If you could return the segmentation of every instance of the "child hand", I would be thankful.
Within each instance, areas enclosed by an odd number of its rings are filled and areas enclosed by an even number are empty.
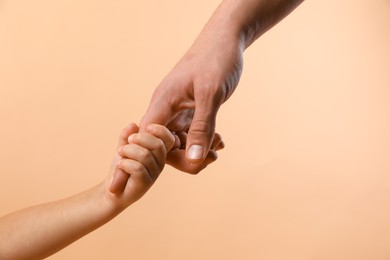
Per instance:
[[[138,133],[138,125],[131,124],[122,131],[118,147],[118,154],[114,160],[110,176],[108,179],[107,187],[109,200],[121,208],[125,208],[142,197],[153,184],[160,174],[164,167],[167,154],[174,145],[175,139],[169,130],[163,126],[159,125],[148,125],[148,133]]]

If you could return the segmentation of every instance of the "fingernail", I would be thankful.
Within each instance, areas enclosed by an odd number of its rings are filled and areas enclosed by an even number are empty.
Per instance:
[[[187,156],[189,159],[196,160],[201,159],[203,156],[203,147],[199,145],[191,145],[187,152]]]

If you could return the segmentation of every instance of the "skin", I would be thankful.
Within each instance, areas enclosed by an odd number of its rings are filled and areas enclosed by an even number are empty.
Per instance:
[[[169,130],[163,126],[157,125],[151,125],[146,132],[138,133],[139,129],[136,124],[131,124],[121,132],[117,153],[114,158],[108,177],[101,183],[81,193],[65,199],[35,206],[15,212],[0,218],[0,258],[9,260],[16,259],[41,259],[47,257],[108,222],[129,206],[142,197],[154,183],[163,169],[165,164],[167,152],[175,146],[175,138]],[[125,174],[127,178],[122,180],[126,183],[113,183],[114,175]],[[119,185],[125,187],[120,191],[112,192],[112,186]]]
[[[140,124],[140,134],[138,127],[133,124],[123,130],[120,140],[118,154],[115,158],[108,178],[100,184],[82,193],[62,200],[27,208],[0,218],[0,259],[40,259],[49,256],[109,221],[144,195],[153,184],[163,168],[165,162],[183,171],[195,174],[217,159],[216,150],[223,148],[220,136],[215,134],[216,118],[219,108],[233,93],[239,82],[243,67],[243,53],[255,40],[285,17],[304,0],[224,0],[216,10],[191,47],[157,87],[153,95],[149,106]],[[155,126],[148,126],[153,123],[167,126],[169,130]],[[170,131],[175,132],[176,136],[171,135]]]
[[[141,131],[145,131],[147,125],[155,123],[167,126],[170,130],[183,133],[188,133],[186,140],[181,141],[186,144],[177,151],[168,154],[167,163],[178,169],[189,173],[196,174],[216,159],[210,149],[214,141],[216,124],[216,117],[220,107],[233,93],[239,82],[243,67],[243,53],[254,41],[286,16],[304,0],[224,0],[215,11],[191,47],[162,81],[155,90],[148,108],[140,123]]]

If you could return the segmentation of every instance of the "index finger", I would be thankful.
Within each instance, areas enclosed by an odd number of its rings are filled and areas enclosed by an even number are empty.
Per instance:
[[[160,97],[156,97],[156,94],[154,94],[147,110],[140,122],[140,132],[145,132],[148,125],[153,124],[157,124],[166,126],[169,122],[172,114],[172,109],[168,104],[168,102],[163,102]]]

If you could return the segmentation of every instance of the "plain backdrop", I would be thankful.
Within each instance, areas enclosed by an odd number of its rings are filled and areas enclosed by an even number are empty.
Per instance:
[[[113,221],[50,258],[54,260],[81,259],[195,260],[202,259],[319,260],[323,259],[390,260],[390,2],[386,0],[333,0],[329,1],[306,1],[293,13],[246,50],[243,76],[236,92],[220,110],[217,129],[224,137],[227,146],[220,154],[218,161],[196,176],[187,175],[167,166],[160,178],[148,194]],[[139,122],[148,105],[153,90],[188,48],[220,1],[215,0],[189,1],[170,0],[166,1],[102,1],[38,0],[34,1],[2,0],[0,6],[0,215],[35,204],[63,198],[91,187],[106,177],[120,130],[131,121]]]

